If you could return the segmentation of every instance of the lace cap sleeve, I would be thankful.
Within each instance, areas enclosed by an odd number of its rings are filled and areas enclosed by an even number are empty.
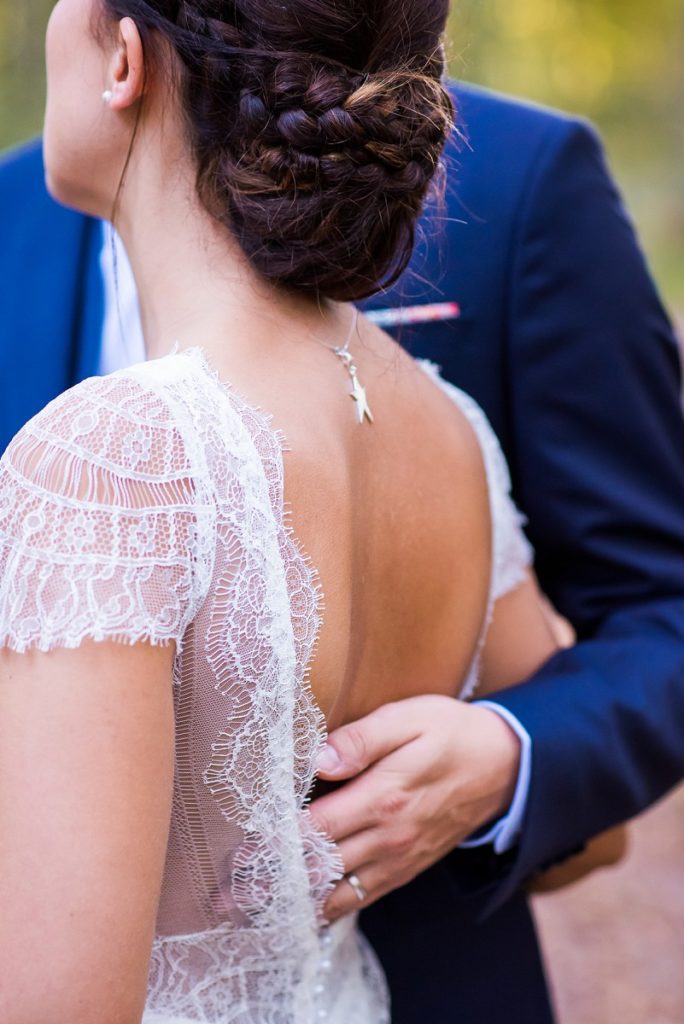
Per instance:
[[[126,372],[84,381],[48,405],[18,433],[0,461],[0,645],[22,652],[31,648],[77,647],[84,639],[179,644],[206,591],[210,508],[201,475],[188,452],[172,410],[159,395]]]
[[[419,360],[420,365],[425,371],[452,400],[466,417],[478,438],[486,470],[492,518],[493,548],[492,584],[490,597],[493,602],[522,584],[533,561],[533,550],[523,531],[526,520],[516,507],[511,495],[511,479],[507,463],[497,437],[482,409],[469,395],[442,378],[438,367],[426,360]]]

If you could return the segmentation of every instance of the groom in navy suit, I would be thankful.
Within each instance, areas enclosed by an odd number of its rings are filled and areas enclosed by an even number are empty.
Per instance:
[[[400,340],[416,355],[429,357],[482,405],[497,432],[511,466],[516,499],[528,518],[540,583],[580,636],[578,645],[555,656],[535,677],[497,696],[498,714],[507,715],[525,750],[515,788],[515,805],[505,817],[506,843],[498,823],[482,844],[459,849],[465,834],[453,836],[450,855],[364,912],[364,928],[379,952],[392,989],[394,1024],[546,1024],[553,1019],[523,885],[537,871],[570,855],[591,836],[638,813],[684,777],[684,438],[677,345],[592,130],[582,122],[460,85],[454,90],[467,147],[453,140],[447,215],[429,214],[412,269],[395,288],[368,304],[375,309],[450,303],[449,318],[401,327]],[[44,191],[40,150],[34,146],[9,156],[0,168],[0,291],[2,314],[0,345],[0,450],[27,419],[61,390],[104,367],[103,352],[116,322],[103,283],[102,225],[56,206]],[[324,812],[339,830],[351,826],[331,795]],[[366,786],[383,764],[368,736]]]

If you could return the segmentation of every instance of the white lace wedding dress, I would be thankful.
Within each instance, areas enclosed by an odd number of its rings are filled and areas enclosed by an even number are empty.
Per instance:
[[[176,734],[176,766],[171,827],[150,972],[144,1024],[382,1024],[390,1019],[382,972],[352,917],[326,928],[320,909],[342,868],[332,845],[314,829],[305,809],[317,752],[324,740],[324,722],[306,682],[321,620],[321,603],[315,572],[289,530],[283,499],[283,443],[269,419],[218,379],[199,350],[193,349],[83,382],[51,403],[18,434],[0,462],[0,645],[20,651],[78,646],[84,638],[177,643],[173,680]],[[495,438],[477,405],[424,365],[468,417],[481,442],[489,480],[494,531],[491,601],[519,582],[531,556],[509,494],[508,472]],[[462,695],[473,689],[478,667],[473,665]]]

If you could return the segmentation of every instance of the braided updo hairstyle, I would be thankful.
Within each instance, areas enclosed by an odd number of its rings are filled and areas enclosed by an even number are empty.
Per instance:
[[[107,16],[134,18],[148,53],[162,36],[181,60],[182,98],[198,172],[198,193],[205,207],[230,230],[253,265],[271,282],[341,301],[358,300],[393,282],[405,268],[412,251],[416,221],[437,168],[454,115],[451,100],[443,85],[444,57],[441,43],[449,0],[102,0]]]

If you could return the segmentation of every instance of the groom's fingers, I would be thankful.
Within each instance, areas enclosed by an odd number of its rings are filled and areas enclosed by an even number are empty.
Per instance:
[[[345,839],[337,844],[337,852],[341,859],[345,874],[356,873],[365,865],[377,860],[378,847],[377,830],[369,828]]]
[[[387,784],[383,778],[372,772],[355,779],[339,789],[314,801],[308,809],[318,829],[335,842],[339,842],[377,824],[378,820],[392,813],[396,808],[398,796]]]
[[[385,705],[361,719],[338,729],[330,735],[317,763],[317,772],[321,777],[331,780],[343,780],[358,775],[370,766],[416,738],[421,733],[412,712],[413,698]]]

